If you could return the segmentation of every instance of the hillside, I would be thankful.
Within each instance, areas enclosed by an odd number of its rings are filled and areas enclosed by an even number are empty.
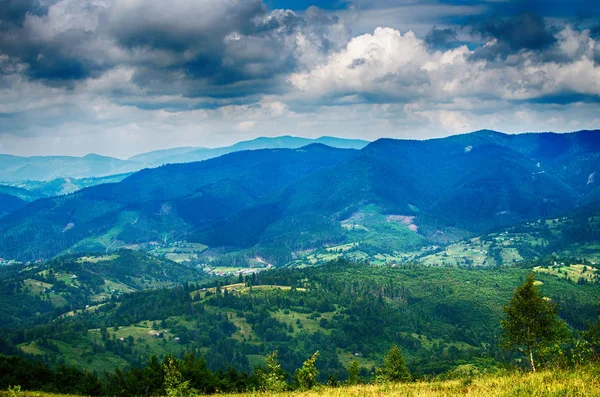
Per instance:
[[[102,184],[120,182],[132,173],[118,174],[104,177],[76,178],[58,178],[45,181],[30,180],[11,182],[10,186],[28,192],[34,198],[26,201],[33,201],[36,199],[46,197],[52,197],[69,194],[85,188]],[[8,185],[4,188],[9,188]]]
[[[530,396],[559,395],[578,396],[592,396],[600,394],[599,369],[593,365],[582,369],[570,370],[543,371],[535,374],[527,373],[477,374],[455,375],[459,379],[422,381],[411,383],[396,383],[381,385],[365,385],[317,388],[316,390],[303,392],[299,391],[269,394],[275,397],[310,397],[314,396],[337,397],[354,396],[358,397],[381,396],[406,396],[439,397],[456,396],[479,397]],[[245,394],[223,394],[228,397],[242,396]],[[251,392],[244,395],[253,395]]]
[[[15,195],[0,192],[0,218],[11,213],[20,208],[24,207],[28,202]]]
[[[163,259],[130,250],[119,250],[109,255],[103,254],[74,255],[61,257],[44,263],[29,264],[25,267],[18,265],[4,266],[0,267],[0,327],[14,327],[35,322],[42,322],[50,320],[63,313],[99,304],[125,293],[157,288],[169,287],[189,281],[198,281],[207,276],[200,270],[194,269]]]
[[[145,364],[153,354],[160,356],[191,351],[205,358],[211,370],[226,369],[226,365],[244,371],[264,362],[264,356],[274,350],[279,350],[283,368],[290,373],[315,351],[321,351],[318,365],[323,383],[330,374],[341,380],[346,378],[345,368],[352,358],[358,360],[367,378],[370,367],[379,365],[384,354],[392,343],[400,343],[412,373],[419,376],[442,373],[462,364],[473,363],[481,370],[499,367],[500,360],[509,359],[497,346],[502,307],[528,273],[527,269],[512,268],[475,270],[416,266],[378,267],[347,262],[342,260],[320,267],[273,270],[231,279],[218,279],[208,284],[187,284],[171,289],[150,290],[128,294],[117,295],[108,302],[95,303],[92,295],[75,305],[73,315],[54,321],[49,317],[24,333],[17,323],[1,331],[0,345],[5,353],[29,355],[52,364],[64,362],[99,371]],[[598,279],[580,285],[556,274],[538,272],[543,294],[559,304],[561,316],[575,329],[582,329],[597,316]],[[94,264],[86,264],[87,269],[101,264],[100,259]],[[598,274],[597,267],[589,267],[588,272]]]
[[[118,183],[95,186],[70,195],[38,201],[6,217],[0,228],[3,234],[0,244],[0,251],[8,257],[28,260],[53,256],[72,247],[77,251],[104,250],[108,248],[154,241],[177,240],[193,231],[248,208],[271,201],[284,188],[309,174],[334,165],[353,156],[355,151],[330,148],[323,145],[311,145],[302,150],[280,149],[239,152],[202,162],[172,165],[141,171]]]
[[[259,256],[269,263],[280,265],[289,263],[308,251],[360,243],[369,257],[377,254],[397,256],[436,245],[451,243],[530,220],[551,219],[595,202],[598,189],[593,174],[600,165],[598,131],[586,131],[570,134],[534,134],[508,135],[487,131],[426,141],[380,139],[361,150],[343,150],[315,144],[299,149],[258,150],[237,152],[202,162],[173,165],[140,171],[118,183],[93,187],[65,197],[39,201],[8,216],[0,227],[0,255],[15,259],[38,259],[64,252],[81,252],[160,243],[167,246],[174,241],[185,240],[211,247],[205,259],[236,257],[232,261],[248,261]],[[370,226],[360,224],[366,213]]]
[[[416,263],[435,266],[456,266],[467,267],[515,265],[524,262],[536,262],[544,265],[569,261],[578,266],[590,263],[599,263],[600,225],[600,211],[594,206],[589,206],[565,213],[555,218],[533,220],[499,228],[488,233],[460,239],[460,235],[450,229],[457,241],[445,244],[443,238],[449,238],[448,234],[438,235],[439,241],[429,241],[426,245],[422,236],[412,231],[419,228],[415,223],[415,217],[402,217],[384,216],[378,207],[368,206],[340,223],[348,231],[347,238],[352,242],[332,245],[297,255],[289,264],[294,266],[322,264],[332,259],[340,257],[352,260],[367,260],[376,264],[389,264]],[[572,281],[578,281],[578,277]]]

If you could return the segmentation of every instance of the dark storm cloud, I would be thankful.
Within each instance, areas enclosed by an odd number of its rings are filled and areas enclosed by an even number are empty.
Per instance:
[[[108,16],[106,21],[109,25],[110,32],[122,46],[129,48],[136,48],[163,49],[175,52],[179,52],[189,49],[208,50],[222,46],[218,41],[233,31],[243,35],[251,34],[257,30],[256,18],[262,18],[267,14],[267,10],[261,0],[231,1],[225,1],[213,5],[203,2],[204,6],[185,3],[179,7],[174,7],[168,2],[152,0],[145,2],[138,2],[137,7],[116,8]],[[205,12],[221,19],[205,18],[200,14],[204,11],[200,8],[206,8]],[[190,9],[185,13],[188,4]]]
[[[16,26],[20,26],[23,22],[27,13],[34,15],[42,15],[46,13],[48,4],[41,4],[39,0],[0,0],[0,31]]]
[[[70,85],[75,81],[97,76],[114,65],[100,53],[94,52],[99,49],[91,44],[98,40],[95,32],[82,28],[54,29],[58,26],[46,25],[44,20],[48,15],[49,7],[57,3],[56,1],[22,0],[0,1],[0,55],[8,56],[12,64],[20,64],[24,66],[24,74],[30,79],[43,81],[49,85]],[[11,70],[3,69],[0,74],[10,74]]]
[[[99,75],[113,66],[109,60],[102,57],[97,57],[90,53],[88,46],[93,37],[93,33],[80,30],[72,30],[59,33],[51,41],[39,40],[33,37],[24,29],[19,29],[15,32],[0,36],[0,51],[15,60],[26,65],[25,73],[30,79],[43,81],[51,85],[61,85]]]
[[[492,60],[497,58],[504,59],[509,55],[522,50],[543,51],[558,42],[552,30],[540,16],[529,13],[523,13],[518,16],[505,18],[496,17],[490,18],[480,23],[473,27],[473,32],[480,35],[486,40],[495,39],[498,41],[493,45],[479,48],[474,54],[472,58]]]
[[[429,48],[435,50],[439,49],[442,50],[446,50],[452,47],[456,44],[457,38],[457,31],[452,28],[438,29],[434,26],[427,34],[425,37],[425,42]]]
[[[279,76],[294,69],[296,60],[293,55],[295,48],[294,33],[306,25],[304,20],[289,12],[279,12],[267,13],[261,3],[255,2],[254,6],[248,3],[228,17],[230,23],[224,24],[217,20],[205,25],[197,25],[163,34],[159,31],[164,27],[148,24],[139,24],[134,29],[130,28],[125,36],[119,36],[119,40],[133,50],[149,50],[150,60],[138,66],[133,80],[138,85],[156,93],[172,91],[187,96],[201,96],[232,97],[280,91],[282,86]],[[173,59],[164,65],[164,55],[165,52]],[[160,50],[156,57],[152,55],[155,50]]]
[[[328,26],[338,22],[337,18],[326,13],[316,7],[310,7],[302,18],[293,12],[280,10],[269,11],[261,0],[224,0],[220,2],[197,1],[192,3],[179,0],[168,2],[160,0],[134,1],[126,3],[115,1],[100,5],[86,0],[59,2],[60,12],[73,12],[75,17],[62,19],[59,11],[52,15],[36,1],[19,2],[3,0],[6,6],[1,15],[4,29],[0,31],[0,54],[8,55],[12,61],[24,64],[26,76],[32,80],[42,80],[45,84],[72,86],[75,82],[99,75],[119,65],[135,68],[134,82],[150,92],[157,92],[165,88],[165,82],[169,82],[184,95],[234,95],[237,88],[240,95],[247,95],[249,90],[265,93],[271,93],[283,89],[279,76],[294,70],[297,63],[295,34],[301,32],[312,38],[323,52],[333,47],[326,35]]]

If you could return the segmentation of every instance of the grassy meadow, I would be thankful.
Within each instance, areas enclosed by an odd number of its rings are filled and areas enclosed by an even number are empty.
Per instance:
[[[422,381],[407,383],[395,383],[376,385],[362,385],[333,387],[321,386],[310,391],[298,391],[278,393],[266,392],[250,392],[243,394],[220,394],[224,397],[247,396],[297,397],[325,396],[330,397],[355,396],[410,396],[437,397],[466,396],[473,397],[528,396],[600,396],[600,366],[589,366],[582,368],[565,371],[540,371],[536,373],[525,373],[517,372],[500,375],[486,375],[472,378],[468,377],[458,380]],[[19,395],[25,397],[67,397],[68,395],[24,391]],[[6,391],[0,393],[2,397],[11,395]]]

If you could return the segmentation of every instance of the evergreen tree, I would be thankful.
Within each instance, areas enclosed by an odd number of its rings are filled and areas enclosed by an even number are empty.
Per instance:
[[[384,359],[383,367],[380,369],[378,379],[382,381],[389,381],[394,382],[407,381],[411,379],[411,374],[407,367],[403,356],[399,347],[394,344],[387,353]]]
[[[504,305],[505,318],[501,322],[502,331],[501,346],[508,350],[516,350],[524,354],[528,355],[532,371],[536,372],[535,358],[537,350],[546,349],[561,342],[568,332],[565,324],[557,315],[557,305],[546,300],[541,294],[538,287],[535,283],[534,274],[529,274],[524,284],[517,288],[508,305]]]

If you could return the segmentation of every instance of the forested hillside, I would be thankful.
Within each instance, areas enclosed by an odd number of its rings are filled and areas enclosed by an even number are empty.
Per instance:
[[[72,305],[87,309],[73,312],[56,320],[26,328],[16,327],[16,323],[2,331],[3,353],[26,355],[55,365],[62,362],[100,371],[144,364],[153,355],[173,354],[180,356],[188,350],[205,357],[209,368],[226,370],[229,365],[244,372],[261,363],[268,352],[279,350],[283,368],[290,373],[316,350],[320,351],[318,366],[324,381],[329,373],[340,379],[345,378],[345,368],[352,358],[358,360],[367,376],[372,367],[378,364],[391,344],[401,344],[411,370],[415,374],[437,374],[464,363],[474,363],[482,368],[494,367],[511,358],[498,348],[499,327],[503,306],[518,285],[522,283],[530,269],[512,268],[471,270],[445,267],[441,268],[408,265],[396,267],[379,267],[340,260],[321,267],[275,270],[232,279],[218,279],[210,284],[189,283],[179,287],[105,296],[105,300],[94,303],[97,297],[92,294]],[[598,279],[580,284],[560,276],[537,271],[543,294],[559,305],[561,315],[574,330],[585,328],[587,321],[595,319],[598,294]],[[597,268],[589,267],[588,272],[596,274]]]
[[[64,314],[71,315],[74,310],[86,309],[95,310],[95,306],[130,292],[175,286],[191,280],[196,281],[203,279],[205,275],[201,270],[190,268],[164,259],[138,252],[127,250],[121,250],[108,254],[103,253],[82,255],[69,255],[45,262],[30,264],[26,267],[18,264],[0,267],[0,326],[5,327],[25,326],[32,323],[46,323]]]

